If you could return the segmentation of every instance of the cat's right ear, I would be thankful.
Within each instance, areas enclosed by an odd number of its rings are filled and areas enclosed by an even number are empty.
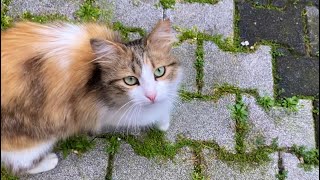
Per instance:
[[[125,52],[125,49],[121,45],[107,40],[97,39],[93,38],[95,39],[90,39],[91,48],[92,48],[94,55],[95,53],[96,59],[94,60],[98,61],[104,59],[108,59],[112,60],[117,59],[121,53]]]

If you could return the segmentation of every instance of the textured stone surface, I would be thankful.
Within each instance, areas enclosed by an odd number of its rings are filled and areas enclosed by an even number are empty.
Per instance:
[[[270,47],[266,46],[260,46],[256,52],[250,54],[246,53],[242,53],[236,54],[228,52],[224,52],[219,49],[214,43],[210,42],[206,42],[204,46],[205,52],[204,82],[205,84],[203,91],[205,93],[211,94],[213,89],[213,85],[221,85],[226,83],[243,88],[250,88],[257,89],[260,95],[266,95],[273,96],[273,86],[272,65],[270,51]]]
[[[29,175],[21,178],[21,179],[30,180],[63,180],[68,179],[68,180],[91,179],[103,179],[105,178],[108,161],[108,157],[105,151],[106,143],[105,145],[104,140],[96,139],[96,147],[92,150],[83,154],[81,157],[73,153],[69,155],[66,159],[63,159],[61,154],[59,154],[59,162],[57,167],[53,170],[35,175]]]
[[[207,165],[207,171],[206,171],[208,175],[210,180],[225,180],[229,179],[240,180],[248,180],[252,179],[257,180],[277,180],[276,175],[278,172],[278,158],[277,153],[272,154],[269,156],[271,160],[269,163],[261,165],[262,164],[257,164],[256,166],[247,168],[242,171],[241,171],[239,166],[235,165],[234,163],[230,163],[228,164],[219,160],[214,158],[214,153],[206,153],[205,156],[206,161]]]
[[[126,144],[122,144],[120,147],[119,153],[115,155],[115,159],[113,169],[113,180],[125,180],[129,179],[132,180],[149,179],[156,180],[160,179],[181,180],[191,180],[192,178],[193,165],[192,154],[189,150],[183,148],[184,152],[178,153],[173,161],[169,160],[168,161],[152,159],[148,159],[144,157],[136,155],[130,145]]]
[[[306,8],[307,12],[308,24],[308,28],[310,40],[311,49],[311,53],[314,55],[319,55],[319,9],[315,7],[311,7],[307,6]]]
[[[174,48],[172,52],[174,56],[178,59],[179,59],[182,64],[184,72],[183,77],[181,84],[181,87],[185,90],[193,92],[196,92],[197,90],[196,79],[196,69],[194,68],[195,56],[196,45],[194,44],[190,44],[186,42],[184,42],[179,46]]]
[[[233,150],[235,142],[234,138],[235,130],[235,124],[233,119],[231,119],[231,114],[228,108],[229,105],[233,105],[235,102],[235,97],[232,95],[227,95],[229,96],[222,97],[217,103],[194,100],[190,102],[185,102],[182,104],[177,104],[171,118],[171,125],[167,133],[167,137],[171,140],[175,140],[178,134],[182,134],[186,137],[196,140],[214,140],[220,145],[224,147],[229,150]]]
[[[302,10],[304,6],[299,5],[295,6],[288,6],[283,12],[275,10],[253,8],[250,4],[246,3],[238,3],[238,8],[240,15],[239,27],[240,31],[240,35],[242,40],[248,40],[251,45],[262,40],[266,40],[275,41],[279,43],[288,45],[294,49],[297,53],[306,54],[304,43],[303,22],[301,15]]]
[[[300,100],[298,105],[299,109],[298,112],[293,112],[289,113],[284,109],[280,107],[275,107],[267,113],[260,107],[256,103],[254,97],[244,96],[243,101],[248,105],[249,111],[249,120],[250,128],[247,138],[247,142],[250,146],[254,145],[256,138],[264,137],[267,144],[271,143],[273,138],[278,138],[278,142],[279,146],[291,147],[294,144],[303,145],[310,148],[315,148],[315,138],[312,111],[312,100]]]
[[[319,58],[305,57],[283,56],[285,57],[277,57],[276,62],[277,72],[280,79],[278,83],[280,89],[285,91],[279,95],[289,97],[296,95],[314,96],[319,93]]]
[[[24,12],[28,11],[35,15],[54,14],[58,13],[66,16],[70,19],[74,19],[74,13],[78,10],[80,6],[84,1],[85,0],[70,0],[66,1],[48,0],[42,1],[44,0],[12,0],[8,7],[9,9],[8,14],[15,17],[22,14]]]
[[[233,0],[221,0],[216,4],[207,4],[191,3],[193,4],[187,3],[176,3],[174,9],[169,9],[165,11],[165,15],[171,19],[172,19],[174,25],[179,27],[188,29],[196,26],[198,30],[206,32],[213,35],[216,34],[221,34],[225,37],[233,37],[233,21],[234,7]]]
[[[319,178],[319,166],[311,170],[313,171],[306,171],[302,168],[299,167],[299,163],[300,163],[299,159],[295,156],[291,154],[287,153],[282,153],[282,155],[281,155],[284,167],[288,172],[287,177],[288,180],[303,180],[301,179],[308,180],[318,180]]]
[[[152,31],[151,30],[159,20],[163,18],[163,10],[160,8],[155,7],[156,1],[142,1],[120,0],[122,1],[116,0],[107,0],[108,4],[111,4],[114,8],[114,12],[113,16],[112,21],[119,21],[125,25],[125,26],[138,27],[142,28],[148,31]],[[105,1],[103,0],[99,0],[99,3],[105,3]]]

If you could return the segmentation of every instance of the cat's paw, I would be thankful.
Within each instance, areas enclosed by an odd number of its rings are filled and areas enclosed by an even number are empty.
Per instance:
[[[32,169],[27,171],[27,173],[32,174],[36,174],[47,171],[54,169],[57,166],[58,162],[58,157],[55,153],[51,153],[49,154],[43,159]]]
[[[161,121],[163,122],[159,122],[157,125],[157,129],[158,129],[164,132],[168,130],[170,126],[170,125],[169,121]]]

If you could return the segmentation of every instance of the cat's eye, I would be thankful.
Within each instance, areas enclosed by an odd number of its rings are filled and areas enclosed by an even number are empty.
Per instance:
[[[138,84],[139,82],[137,78],[133,76],[129,76],[122,79],[124,80],[124,81],[127,85],[132,86]]]
[[[161,77],[165,74],[165,70],[166,70],[164,66],[157,68],[154,72],[155,77],[157,78]]]

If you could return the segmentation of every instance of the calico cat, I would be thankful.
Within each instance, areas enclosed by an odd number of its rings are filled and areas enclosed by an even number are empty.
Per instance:
[[[160,20],[148,36],[128,43],[122,42],[120,36],[109,28],[98,24],[89,23],[85,24],[53,23],[44,25],[28,22],[21,22],[1,33],[1,162],[15,173],[20,172],[34,174],[54,169],[58,162],[57,154],[49,153],[54,144],[59,140],[81,132],[102,132],[104,127],[143,127],[155,125],[159,129],[165,131],[169,128],[170,111],[174,100],[177,96],[177,89],[182,76],[182,69],[179,61],[171,55],[171,48],[176,39],[169,20]]]

